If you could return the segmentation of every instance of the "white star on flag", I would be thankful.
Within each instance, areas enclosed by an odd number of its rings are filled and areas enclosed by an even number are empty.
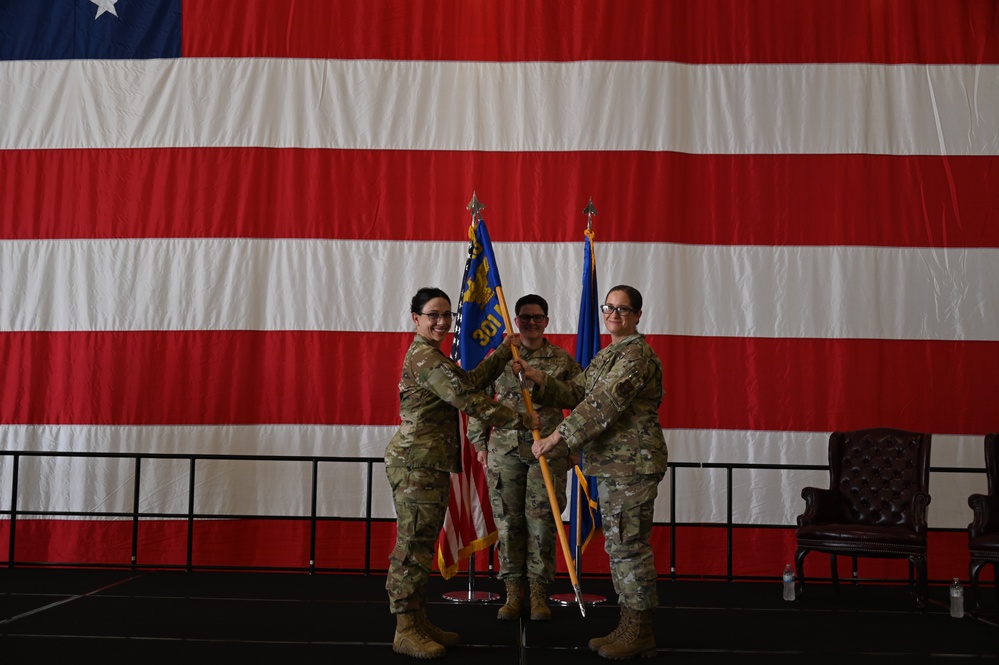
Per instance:
[[[98,8],[95,20],[100,17],[103,13],[108,12],[117,17],[116,10],[114,6],[118,0],[90,0],[93,4],[97,5]]]

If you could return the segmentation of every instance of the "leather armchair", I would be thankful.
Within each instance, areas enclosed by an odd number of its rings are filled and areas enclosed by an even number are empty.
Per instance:
[[[997,600],[999,600],[999,433],[990,433],[985,437],[984,452],[988,495],[972,494],[967,501],[974,514],[973,520],[968,526],[970,560],[969,565],[969,576],[973,586],[974,600],[973,612],[977,613],[980,607],[979,574],[985,565],[992,563]]]
[[[910,563],[910,582],[915,571],[915,595],[919,607],[925,608],[927,600],[927,508],[930,501],[928,490],[932,434],[889,428],[873,428],[831,433],[828,448],[829,470],[829,488],[805,487],[800,494],[805,501],[805,510],[797,519],[795,564],[800,593],[804,591],[804,559],[810,551],[817,551],[830,554],[833,586],[838,591],[837,555],[853,556],[855,565],[857,557],[906,558]]]

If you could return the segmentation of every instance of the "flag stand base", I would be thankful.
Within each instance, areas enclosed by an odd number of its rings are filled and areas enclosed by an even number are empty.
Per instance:
[[[495,601],[501,596],[497,593],[486,591],[476,591],[474,587],[475,577],[475,555],[474,553],[469,557],[468,564],[468,587],[467,591],[457,591],[444,593],[442,597],[447,600],[454,602],[469,603],[485,603]]]
[[[443,594],[443,598],[452,602],[471,603],[487,603],[499,599],[499,594],[491,592],[469,590],[468,592],[450,592]]]
[[[574,593],[567,593],[563,594],[554,594],[550,596],[550,600],[557,603],[562,606],[569,606],[577,604],[577,599]],[[594,605],[602,603],[606,601],[606,597],[595,594],[589,594],[581,593],[580,596],[584,605]]]

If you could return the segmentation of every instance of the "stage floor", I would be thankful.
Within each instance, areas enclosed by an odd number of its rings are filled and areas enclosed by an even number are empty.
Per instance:
[[[214,572],[146,572],[17,568],[0,570],[0,660],[5,664],[70,662],[77,663],[258,662],[311,663],[416,662],[391,651],[395,619],[389,615],[382,576]],[[793,603],[782,601],[780,583],[687,581],[661,581],[655,627],[659,657],[673,663],[738,661],[743,662],[936,662],[999,659],[996,597],[991,587],[985,587],[981,617],[950,618],[946,586],[932,586],[930,607],[920,612],[905,587],[843,583],[838,594],[827,584],[809,585],[807,596]],[[587,605],[584,618],[578,605],[554,605],[552,622],[500,621],[495,618],[500,602],[455,602],[443,594],[468,598],[468,577],[445,580],[433,577],[428,614],[438,626],[461,633],[463,644],[450,649],[442,661],[493,664],[607,663],[585,646],[589,638],[607,633],[617,623],[618,607],[608,580],[582,580],[582,593],[606,598],[605,602]],[[496,578],[477,578],[475,591],[500,593],[502,585]],[[554,594],[572,593],[569,581],[559,580],[551,590]]]

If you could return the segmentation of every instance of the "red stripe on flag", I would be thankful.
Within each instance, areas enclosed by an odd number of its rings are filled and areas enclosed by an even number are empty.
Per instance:
[[[920,247],[999,247],[999,156],[771,155],[697,155],[663,152],[510,153],[236,148],[0,151],[0,237],[13,239],[246,237],[251,238],[323,238],[379,240],[460,240],[465,218],[455,202],[465,201],[477,183],[489,182],[491,208],[502,221],[498,242],[577,242],[580,221],[538,224],[537,219],[566,220],[566,201],[600,200],[602,210],[614,210],[613,223],[600,226],[600,242],[663,242],[724,245],[844,245]],[[331,186],[352,195],[329,199]],[[650,223],[649,211],[669,211]]]
[[[394,334],[306,331],[183,331],[106,332],[0,333],[0,421],[10,424],[339,424],[393,424],[398,422],[397,387],[401,360],[413,338],[411,333]]]
[[[255,331],[141,332],[0,332],[0,420],[9,424],[206,424],[293,423],[390,425],[398,423],[398,363],[412,339],[411,333]],[[829,431],[889,423],[917,430],[954,434],[977,434],[994,429],[994,396],[984,388],[999,371],[999,342],[738,338],[649,335],[650,342],[664,362],[665,397],[661,416],[666,428]],[[575,335],[549,335],[550,339],[572,352]]]
[[[582,3],[571,0],[495,0],[471,2],[464,0],[297,0],[292,7],[272,0],[185,0],[183,8],[183,55],[195,57],[270,57],[484,61],[650,60],[705,63],[809,63],[816,62],[931,63],[994,63],[999,61],[999,42],[986,26],[996,26],[996,5],[989,0],[942,2],[862,0],[829,3],[818,0],[699,0],[695,2],[665,2],[658,0],[592,0]]]
[[[667,427],[758,430],[833,431],[886,425],[919,431],[955,434],[978,434],[995,429],[995,395],[984,389],[999,372],[999,343],[909,340],[673,337],[651,336],[649,341],[664,361],[664,383],[667,395],[663,421]]]

